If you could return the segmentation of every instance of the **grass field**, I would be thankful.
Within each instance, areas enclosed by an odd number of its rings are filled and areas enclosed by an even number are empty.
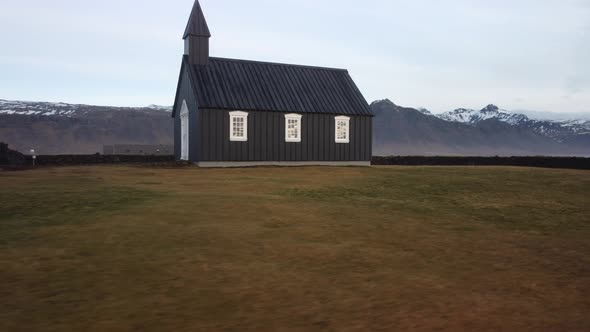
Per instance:
[[[209,169],[106,166],[44,169],[22,172],[0,172],[0,331],[462,331],[590,331],[590,171],[505,168],[434,167]]]

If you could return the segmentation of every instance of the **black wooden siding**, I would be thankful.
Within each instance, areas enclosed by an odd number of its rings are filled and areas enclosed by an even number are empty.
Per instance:
[[[370,161],[372,154],[372,116],[351,116],[350,125],[350,144],[335,143],[335,115],[314,113],[303,114],[302,123],[302,142],[298,143],[285,142],[285,113],[280,112],[252,111],[248,112],[248,142],[232,142],[229,138],[229,110],[199,109],[200,161],[224,161],[228,162],[247,161],[253,162],[260,161]]]
[[[209,39],[206,37],[201,37],[190,35],[185,39],[185,43],[188,43],[188,45],[185,44],[185,51],[188,51],[189,61],[190,63],[200,65],[207,65],[209,61]]]
[[[181,71],[177,91],[177,95],[174,107],[174,152],[176,160],[180,160],[181,156],[181,119],[180,115],[183,101],[186,101],[189,112],[189,160],[195,162],[199,160],[200,139],[199,130],[200,132],[199,124],[198,107],[189,75],[189,71],[184,69],[186,65],[182,64]]]

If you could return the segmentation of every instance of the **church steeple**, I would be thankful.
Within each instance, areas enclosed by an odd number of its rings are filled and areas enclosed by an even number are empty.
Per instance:
[[[185,47],[185,55],[187,55],[191,64],[202,65],[207,65],[209,57],[209,39],[211,35],[202,10],[199,1],[196,0],[192,9],[190,17],[183,36]]]

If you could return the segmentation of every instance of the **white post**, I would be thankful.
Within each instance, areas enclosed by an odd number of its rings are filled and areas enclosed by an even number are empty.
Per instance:
[[[32,156],[32,166],[35,167],[35,161],[37,156],[35,154],[35,150],[33,149],[31,149],[30,152]]]

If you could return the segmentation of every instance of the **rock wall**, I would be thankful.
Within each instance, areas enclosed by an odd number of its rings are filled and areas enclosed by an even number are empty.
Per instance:
[[[104,155],[96,154],[94,155],[43,155],[37,156],[36,163],[37,166],[58,166],[81,165],[119,164],[139,164],[162,163],[175,162],[174,156],[139,156],[117,155]],[[27,156],[28,163],[32,163],[31,157]]]
[[[20,152],[9,149],[7,144],[0,142],[0,165],[7,166],[13,166],[18,167],[22,166],[26,164],[26,157]]]
[[[435,166],[514,166],[531,167],[554,168],[579,169],[590,170],[590,158],[574,157],[433,157],[411,156],[390,156],[388,157],[373,157],[372,162],[373,165],[384,165]]]

